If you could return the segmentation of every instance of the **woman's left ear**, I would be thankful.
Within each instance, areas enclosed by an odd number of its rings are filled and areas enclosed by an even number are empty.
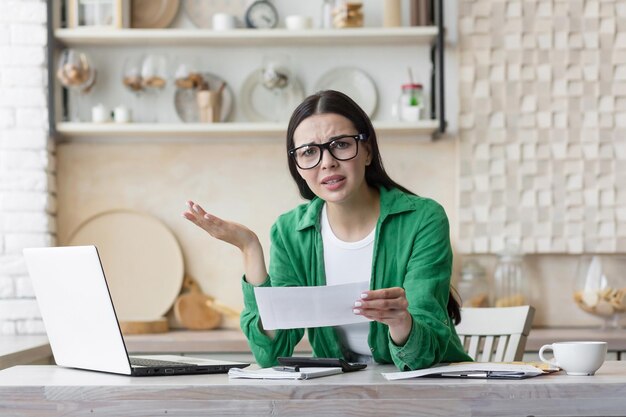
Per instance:
[[[366,166],[369,166],[371,164],[372,160],[372,153],[370,148],[368,147],[366,147],[367,151]]]

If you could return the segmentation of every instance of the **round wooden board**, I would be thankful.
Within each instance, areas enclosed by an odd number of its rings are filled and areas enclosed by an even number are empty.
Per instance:
[[[126,210],[117,210],[101,213],[83,222],[69,239],[69,245],[95,245],[98,249],[119,321],[139,321],[154,320],[163,317],[173,304],[181,288],[184,272],[184,266],[182,252],[174,235],[166,226],[157,219],[147,214]]]
[[[165,28],[169,26],[177,14],[180,4],[180,0],[132,0],[131,5],[131,28]]]

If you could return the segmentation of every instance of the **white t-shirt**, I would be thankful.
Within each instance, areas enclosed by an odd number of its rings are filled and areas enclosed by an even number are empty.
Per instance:
[[[376,227],[363,239],[356,242],[345,242],[336,237],[331,228],[327,214],[327,204],[323,205],[321,217],[321,230],[324,252],[324,262],[327,286],[357,282],[370,281],[372,272],[373,253]],[[360,355],[371,355],[368,343],[369,323],[357,323],[336,327],[342,344],[351,351]]]

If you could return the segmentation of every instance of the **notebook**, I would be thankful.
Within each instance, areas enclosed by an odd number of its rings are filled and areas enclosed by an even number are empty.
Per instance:
[[[229,369],[247,367],[249,363],[235,362],[167,355],[129,356],[123,338],[96,246],[74,246],[68,247],[30,248],[23,251],[30,276],[56,364],[65,367],[135,376],[220,373],[227,373]]]
[[[304,380],[344,373],[340,367],[303,367],[292,371],[278,370],[275,368],[263,368],[254,370],[233,368],[228,373],[229,378],[234,379],[238,378],[253,379],[274,379],[283,380],[287,379],[296,380]]]
[[[552,369],[546,370],[530,364],[520,363],[492,363],[470,362],[463,362],[417,370],[386,373],[381,374],[388,380],[397,380],[421,377],[444,377],[467,378],[506,379],[522,379],[529,378],[552,372],[559,369]]]

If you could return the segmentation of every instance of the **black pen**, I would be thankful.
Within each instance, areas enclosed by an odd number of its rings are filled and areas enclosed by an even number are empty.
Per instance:
[[[272,369],[279,371],[288,372],[299,372],[300,368],[296,365],[297,366],[274,366]]]

